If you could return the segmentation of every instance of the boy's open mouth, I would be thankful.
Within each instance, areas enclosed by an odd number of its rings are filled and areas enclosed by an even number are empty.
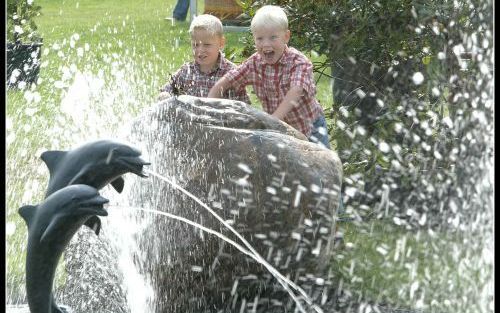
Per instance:
[[[275,52],[274,54],[274,51],[263,51],[264,56],[266,60],[272,60],[274,56]]]

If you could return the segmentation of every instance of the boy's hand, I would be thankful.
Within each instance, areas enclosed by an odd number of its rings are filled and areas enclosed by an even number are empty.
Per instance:
[[[161,101],[171,97],[172,95],[170,93],[163,91],[164,92],[160,92],[160,94],[158,96],[157,101]]]
[[[217,81],[215,85],[211,88],[207,96],[207,98],[223,98],[224,93],[230,86],[228,80],[223,77]]]
[[[285,97],[276,110],[272,114],[272,116],[277,118],[284,121],[285,116],[295,107],[299,106],[304,91],[303,91],[302,87],[298,86],[292,86],[285,96]]]

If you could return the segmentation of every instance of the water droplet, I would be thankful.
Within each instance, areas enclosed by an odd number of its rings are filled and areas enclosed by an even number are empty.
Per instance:
[[[18,25],[15,25],[14,27],[14,31],[19,34],[23,34],[24,32],[22,28]]]
[[[356,95],[361,99],[363,99],[366,95],[366,94],[363,90],[359,89],[356,90]]]
[[[387,247],[383,246],[377,246],[376,251],[380,253],[380,254],[384,256],[388,254],[388,252]]]
[[[238,169],[239,168],[245,172],[249,174],[252,174],[252,171],[248,165],[241,163],[239,163],[238,165]]]
[[[345,190],[345,194],[350,197],[353,198],[357,191],[357,188],[351,187],[346,187]]]
[[[443,117],[442,123],[447,126],[447,127],[451,129],[452,127],[453,129],[453,122],[450,117],[445,117],[444,119]]]
[[[272,155],[273,154],[268,154],[267,156],[270,161],[272,162],[276,162],[277,160],[276,156]]]
[[[195,265],[191,266],[191,270],[194,272],[201,272],[203,271],[203,267],[201,266],[193,266]]]
[[[423,83],[424,79],[424,77],[422,73],[421,72],[417,72],[413,74],[412,79],[414,83],[414,84],[419,85]]]
[[[439,97],[440,93],[439,89],[438,89],[435,87],[433,87],[432,90],[432,95],[437,97],[438,95]]]
[[[379,146],[380,151],[384,153],[388,153],[390,151],[390,147],[387,143],[382,141],[381,143],[380,141],[378,148]]]
[[[9,236],[13,235],[14,234],[16,230],[16,226],[15,223],[11,222],[8,222],[6,225],[6,235]]]

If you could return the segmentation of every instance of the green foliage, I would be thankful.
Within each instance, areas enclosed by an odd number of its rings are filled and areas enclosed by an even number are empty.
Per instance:
[[[41,6],[37,4],[32,0],[7,0],[7,40],[10,42],[15,42],[19,40],[22,42],[40,42],[41,38],[37,31],[37,25],[35,22],[36,17],[40,16]]]
[[[428,215],[428,223],[435,225],[448,224],[458,213],[447,210],[456,197],[473,197],[474,192],[461,193],[465,186],[470,186],[470,177],[480,178],[484,173],[480,171],[473,173],[465,159],[474,159],[473,164],[481,164],[480,160],[467,151],[477,150],[487,154],[486,144],[464,140],[467,132],[471,138],[488,132],[484,126],[477,123],[471,115],[472,111],[484,113],[486,126],[494,119],[486,96],[481,101],[479,95],[491,92],[487,82],[479,78],[485,74],[483,60],[491,55],[491,50],[472,43],[477,36],[479,42],[491,42],[491,3],[478,1],[432,2],[417,1],[377,2],[364,2],[346,1],[335,5],[347,4],[330,25],[333,35],[329,54],[335,79],[333,112],[338,112],[333,136],[337,141],[338,150],[346,168],[346,187],[354,187],[358,192],[356,198],[351,198],[348,204],[354,207],[366,205],[380,209],[385,204],[393,214],[401,216],[408,224],[418,228],[423,225],[421,219]],[[459,205],[458,209],[462,219],[475,218],[465,213],[465,206]],[[390,195],[390,201],[384,204],[383,189]],[[466,97],[477,100],[475,107]],[[475,58],[468,51],[477,51]]]
[[[381,198],[381,185],[389,187],[392,200],[390,206],[398,211],[404,211],[409,199],[416,199],[410,205],[421,212],[443,210],[435,206],[439,203],[437,196],[442,197],[458,186],[460,180],[454,172],[459,161],[457,147],[466,129],[446,126],[457,119],[470,120],[471,104],[465,97],[478,96],[480,91],[488,88],[487,81],[479,78],[484,72],[485,63],[490,65],[492,38],[492,1],[461,1],[385,0],[373,1],[335,0],[307,1],[295,0],[247,0],[245,11],[252,17],[257,8],[265,4],[281,5],[287,12],[292,35],[290,44],[304,52],[313,51],[328,56],[327,62],[315,63],[315,71],[323,73],[325,68],[331,68],[333,100],[330,112],[330,135],[344,165],[345,186],[357,189],[357,199],[351,198],[347,204],[356,207],[366,205],[373,207]],[[493,116],[486,100],[479,105],[486,113],[488,123],[492,121]],[[434,184],[442,187],[433,190]],[[476,50],[474,57],[469,51]]]

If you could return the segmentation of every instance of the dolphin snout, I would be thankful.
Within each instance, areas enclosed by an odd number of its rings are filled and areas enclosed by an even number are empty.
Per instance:
[[[151,163],[146,161],[139,157],[120,157],[119,160],[126,167],[133,173],[141,177],[147,177],[147,176],[143,171],[143,166],[146,165],[150,165]]]
[[[108,212],[104,210],[104,209],[103,205],[109,202],[109,200],[99,195],[94,196],[94,197],[79,203],[80,210],[88,213],[103,216],[107,216]]]
[[[140,157],[120,157],[120,161],[121,160],[127,163],[137,165],[150,165],[151,163],[144,160]]]
[[[99,195],[98,195],[93,198],[89,200],[90,202],[95,204],[96,205],[103,205],[107,203],[109,203],[109,199],[103,197]]]

